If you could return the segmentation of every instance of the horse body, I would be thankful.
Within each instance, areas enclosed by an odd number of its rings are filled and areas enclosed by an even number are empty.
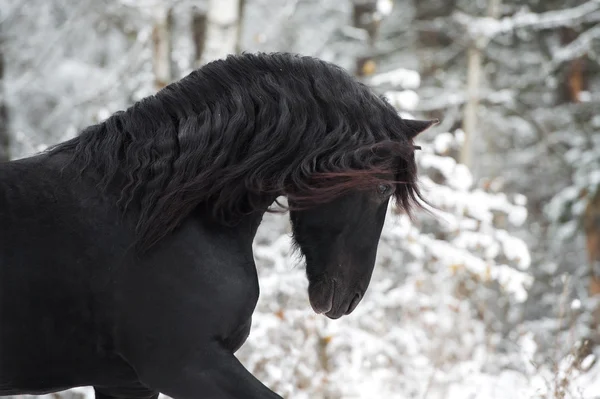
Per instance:
[[[0,396],[24,393],[41,394],[78,386],[93,385],[118,397],[152,397],[156,391],[146,388],[127,356],[138,358],[149,352],[159,357],[156,347],[168,348],[164,362],[175,367],[178,359],[189,357],[189,353],[211,343],[233,353],[242,345],[249,333],[251,316],[258,298],[258,282],[250,245],[261,218],[257,214],[234,229],[203,223],[202,214],[191,217],[172,235],[165,239],[153,253],[141,260],[128,250],[133,243],[133,227],[121,218],[117,209],[91,185],[80,182],[71,174],[63,172],[64,158],[43,155],[0,165],[0,227]],[[146,360],[140,359],[135,365],[143,368]]]
[[[99,399],[157,398],[159,391],[176,399],[215,398],[236,399],[281,398],[256,379],[233,355],[248,336],[259,292],[251,245],[263,215],[278,196],[288,197],[294,240],[306,261],[310,303],[314,310],[334,320],[353,311],[361,300],[369,284],[388,203],[393,196],[407,211],[419,196],[412,138],[433,122],[402,120],[391,106],[336,66],[311,58],[278,54],[233,56],[224,61],[215,61],[126,110],[84,130],[79,136],[37,156],[0,164],[0,395],[43,393],[92,384]]]
[[[106,269],[120,254],[104,251],[102,239],[96,241],[95,233],[106,234],[105,239],[118,234],[119,229],[101,228],[112,224],[98,219],[105,207],[98,207],[89,195],[75,196],[81,185],[73,186],[66,176],[60,176],[59,166],[46,155],[0,165],[0,185],[2,192],[0,211],[0,316],[0,394],[25,392],[40,393],[71,387],[79,378],[84,384],[94,379],[93,370],[105,362],[110,369],[115,365],[117,359],[110,360],[110,341],[107,329],[99,327],[108,325],[110,321],[111,297],[103,288],[110,280]],[[75,379],[69,370],[79,370]]]

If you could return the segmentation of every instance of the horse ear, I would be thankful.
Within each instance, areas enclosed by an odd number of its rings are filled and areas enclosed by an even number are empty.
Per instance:
[[[405,126],[405,132],[408,136],[409,139],[412,139],[422,132],[426,130],[431,126],[439,123],[439,119],[427,120],[417,120],[403,119]]]

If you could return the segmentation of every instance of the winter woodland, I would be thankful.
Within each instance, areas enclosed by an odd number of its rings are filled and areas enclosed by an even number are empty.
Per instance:
[[[242,51],[286,51],[312,55],[339,64],[384,95],[407,117],[441,119],[441,123],[417,138],[423,149],[417,155],[422,188],[432,207],[411,220],[394,205],[390,208],[380,243],[375,274],[365,298],[353,314],[335,322],[313,313],[309,305],[302,261],[290,248],[290,228],[286,213],[267,214],[254,245],[261,289],[250,338],[236,355],[262,381],[288,399],[384,398],[455,399],[537,398],[580,399],[600,398],[600,155],[600,0],[587,0],[265,0],[0,0],[0,159],[19,158],[41,150],[126,107],[215,58]],[[59,394],[60,398],[92,397],[90,389],[80,388]]]

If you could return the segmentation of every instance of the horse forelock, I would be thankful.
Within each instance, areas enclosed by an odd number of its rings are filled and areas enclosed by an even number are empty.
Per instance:
[[[55,152],[69,150],[73,152],[72,162],[82,172],[92,167],[102,176],[99,185],[106,190],[117,178],[121,183],[118,204],[124,211],[135,206],[139,214],[136,230],[139,250],[146,250],[172,231],[196,208],[205,206],[220,222],[231,223],[250,213],[265,210],[277,195],[285,195],[297,206],[308,206],[329,201],[348,191],[367,188],[381,182],[397,184],[396,199],[408,211],[417,204],[420,196],[416,182],[416,168],[412,143],[402,131],[402,121],[392,107],[337,66],[313,58],[284,54],[244,54],[212,62],[152,96],[142,100],[124,112],[118,112],[103,123],[86,129],[81,135],[52,149]]]

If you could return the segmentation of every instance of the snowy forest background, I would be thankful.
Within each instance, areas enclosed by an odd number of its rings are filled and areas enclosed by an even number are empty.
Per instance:
[[[287,51],[316,56],[342,65],[391,100],[403,116],[440,119],[442,123],[417,138],[424,149],[417,154],[423,191],[436,209],[411,221],[394,207],[390,208],[379,249],[377,266],[367,295],[353,314],[335,322],[314,314],[308,304],[306,277],[298,259],[291,255],[287,215],[268,214],[254,243],[261,293],[250,338],[236,356],[262,381],[287,398],[419,398],[426,399],[559,398],[600,398],[600,164],[600,0],[293,0],[0,0],[0,159],[20,158],[41,150],[126,107],[211,60],[238,51]],[[61,393],[58,398],[88,397],[91,390],[83,388]]]

